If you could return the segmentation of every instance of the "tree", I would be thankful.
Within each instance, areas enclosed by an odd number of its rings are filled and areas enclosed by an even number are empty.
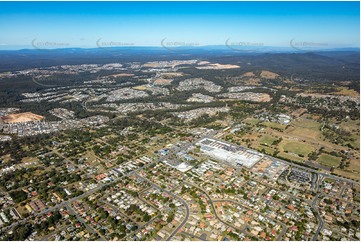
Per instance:
[[[13,191],[9,193],[9,194],[13,200],[17,203],[24,201],[26,198],[27,200],[27,195],[23,190],[19,190],[17,191]]]
[[[148,222],[151,218],[151,216],[147,213],[146,212],[143,216],[143,221]]]

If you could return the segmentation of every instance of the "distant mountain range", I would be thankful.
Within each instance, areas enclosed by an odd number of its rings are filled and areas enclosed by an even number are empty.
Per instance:
[[[242,66],[238,71],[243,72],[248,70],[267,69],[285,75],[291,75],[293,72],[306,77],[312,77],[316,80],[322,80],[326,79],[335,81],[348,80],[358,81],[360,74],[360,48],[347,48],[315,50],[311,51],[302,51],[290,48],[268,47],[262,46],[256,49],[249,47],[238,51],[226,46],[206,46],[192,47],[188,48],[184,47],[167,48],[161,47],[146,47],[128,46],[126,47],[100,48],[91,48],[87,49],[79,48],[72,48],[45,50],[35,49],[11,50],[4,50],[0,51],[0,72],[11,71],[31,68],[70,64],[102,64],[116,62],[146,62],[151,61],[196,59],[228,64],[236,64]]]
[[[164,52],[168,51],[173,52],[191,52],[193,53],[207,51],[222,51],[236,54],[243,53],[291,53],[308,52],[312,51],[313,52],[346,51],[358,52],[361,49],[356,47],[336,48],[322,48],[292,45],[291,43],[289,47],[260,46],[247,46],[246,43],[233,44],[231,43],[224,45],[218,45],[196,46],[169,46],[165,45],[161,46],[132,46],[110,47],[82,48],[78,47],[70,48],[43,48],[35,46],[30,48],[25,48],[27,47],[16,49],[18,50],[6,49],[0,50],[0,54],[5,53],[15,52],[19,53],[35,51],[42,51],[71,52],[77,51],[87,53],[92,52],[90,53],[101,51],[119,52],[138,51],[142,51],[151,52],[155,51]]]

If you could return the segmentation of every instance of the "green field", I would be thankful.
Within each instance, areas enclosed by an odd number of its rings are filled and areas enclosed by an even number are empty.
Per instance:
[[[309,138],[318,140],[321,136],[321,132],[320,130],[321,124],[313,120],[303,118],[293,121],[291,124],[292,128],[288,129],[288,133],[293,136],[296,137]]]
[[[260,145],[265,145],[269,146],[272,145],[273,142],[277,140],[278,139],[270,135],[265,134],[267,135],[264,135],[258,140]]]
[[[326,154],[321,154],[317,160],[320,163],[327,166],[332,167],[338,167],[341,161],[341,158]]]
[[[289,151],[287,152],[292,153],[306,157],[307,157],[309,153],[313,152],[315,149],[311,146],[307,144],[295,141],[292,141],[288,142],[283,145],[283,150],[285,151]]]
[[[318,130],[322,125],[322,124],[314,120],[310,119],[302,118],[300,118],[291,123],[297,127],[309,129]]]
[[[274,152],[276,150],[267,146],[261,145],[259,147],[258,145],[258,150],[261,151],[263,150],[261,149],[264,149],[266,154],[268,154],[272,155]]]
[[[360,147],[360,140],[359,133],[360,121],[358,120],[349,120],[345,122],[342,122],[340,126],[342,130],[344,130],[351,133],[351,137],[355,140],[349,142],[354,148],[359,149]]]
[[[261,121],[258,119],[252,118],[248,118],[244,120],[244,122],[253,126],[259,123]]]
[[[285,130],[286,126],[287,125],[279,124],[281,123],[269,122],[263,122],[262,125],[268,127],[278,130]]]
[[[278,155],[279,157],[287,159],[294,161],[300,162],[304,162],[304,160],[302,158],[295,155],[287,154],[289,153],[280,152]]]

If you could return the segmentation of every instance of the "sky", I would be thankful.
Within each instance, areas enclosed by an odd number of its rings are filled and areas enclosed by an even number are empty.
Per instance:
[[[307,46],[335,48],[359,47],[360,37],[360,9],[359,2],[0,2],[0,49],[43,48],[56,48],[79,47],[84,48],[126,46],[164,46],[168,47],[185,46],[223,45],[240,46],[270,46],[287,47],[291,45],[301,47]]]

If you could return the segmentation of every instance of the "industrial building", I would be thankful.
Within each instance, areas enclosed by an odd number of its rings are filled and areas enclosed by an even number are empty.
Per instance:
[[[245,167],[250,168],[259,161],[263,158],[263,155],[257,152],[243,148],[244,147],[237,146],[213,139],[205,138],[198,142],[197,145],[199,145],[202,152],[211,157],[215,159],[225,161],[230,163],[234,165],[240,165]]]

